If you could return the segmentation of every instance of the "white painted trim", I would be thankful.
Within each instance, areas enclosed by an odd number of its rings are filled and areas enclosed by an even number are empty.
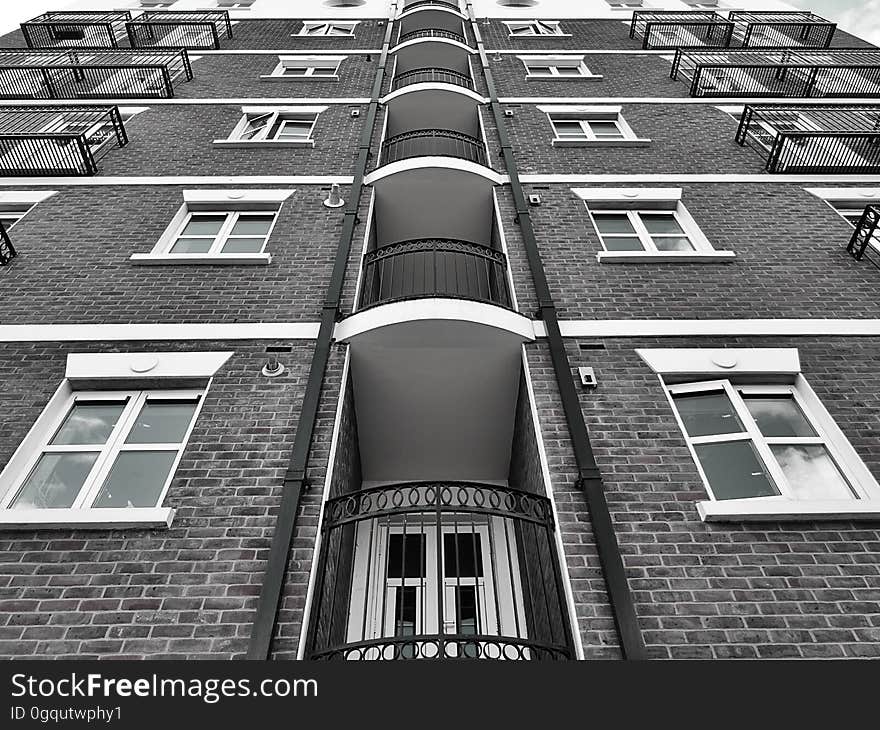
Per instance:
[[[880,319],[716,319],[650,319],[564,320],[559,322],[562,335],[566,337],[645,337],[688,336],[880,336]],[[534,321],[535,334],[539,337],[547,336],[543,322]]]
[[[148,352],[100,353],[68,353],[67,358],[65,376],[68,380],[97,380],[110,383],[120,380],[130,381],[140,379],[168,379],[195,378],[208,379],[214,376],[234,353],[232,351],[216,352],[195,351],[191,352]]]
[[[751,499],[711,500],[696,502],[698,514],[703,522],[752,522],[775,521],[783,522],[829,520],[858,520],[875,521],[880,519],[880,500],[802,500],[749,498]]]
[[[72,342],[169,341],[239,340],[264,339],[308,340],[317,339],[320,324],[316,322],[256,322],[242,323],[92,324],[0,325],[0,342]]]
[[[469,98],[480,104],[488,103],[489,99],[481,95],[470,89],[458,85],[436,82],[422,82],[420,83],[411,84],[390,92],[379,100],[379,104],[387,104],[399,97],[410,93],[423,92],[443,92],[456,93]]]
[[[836,187],[838,188],[804,188],[805,191],[825,201],[864,201],[864,205],[866,206],[880,199],[880,181],[878,181],[878,187],[868,188]]]
[[[353,305],[353,310],[357,311],[360,300],[363,283],[364,273],[363,260],[366,255],[369,248],[370,240],[374,229],[373,220],[375,213],[375,188],[371,188],[367,217],[365,228],[361,253],[357,268],[357,273]],[[382,138],[384,138],[385,131],[383,126]]]
[[[60,529],[119,529],[130,528],[153,529],[169,529],[175,515],[175,509],[167,507],[153,508],[98,508],[76,509],[10,509],[0,510],[0,529],[15,530]]]
[[[259,105],[243,105],[240,110],[245,114],[262,114],[270,111],[282,113],[307,114],[319,114],[324,112],[329,108],[325,105],[281,105],[261,104]]]
[[[187,185],[251,185],[296,184],[325,185],[334,183],[349,184],[353,183],[353,176],[349,175],[274,176],[168,176],[146,177],[87,177],[12,178],[0,179],[0,190],[7,185],[25,185],[36,186],[45,185],[71,187],[138,185],[168,185],[172,186]]]
[[[150,108],[165,104],[190,105],[209,105],[220,106],[254,104],[267,105],[290,104],[291,97],[240,97],[222,98],[218,97],[182,98],[176,97],[171,99],[149,98]],[[372,100],[368,97],[348,97],[316,98],[302,97],[301,101],[326,105],[341,105],[368,104]],[[113,104],[124,106],[132,101],[130,98],[106,99],[101,98],[100,104]],[[52,100],[52,105],[72,105],[70,100]],[[16,100],[14,105],[37,105],[22,101]],[[76,100],[82,105],[83,99]],[[46,99],[39,103],[46,104]]]
[[[489,168],[463,159],[441,156],[420,156],[397,161],[389,164],[383,165],[364,177],[364,184],[369,185],[392,175],[403,173],[413,170],[421,170],[429,168],[436,168],[454,170],[477,175],[484,178],[495,185],[505,184],[506,180]]]
[[[215,50],[199,49],[199,55],[203,56],[218,55],[295,55],[299,54],[316,55],[339,55],[343,53],[347,55],[357,54],[362,55],[377,55],[381,53],[381,49],[350,49],[346,48],[326,49],[311,49],[305,50],[301,48],[294,48],[290,49],[223,49]]]
[[[562,118],[568,118],[577,119],[587,115],[595,118],[610,119],[615,119],[622,113],[623,107],[620,105],[588,105],[557,104],[553,105],[539,105],[535,108],[546,114],[553,114],[558,115]]]
[[[679,202],[682,197],[682,188],[572,188],[572,192],[586,202],[634,203],[638,205],[662,202]]]
[[[26,204],[32,206],[37,204],[55,195],[58,191],[54,190],[44,191],[23,190],[19,191],[15,190],[4,190],[0,189],[0,205],[13,204]]]
[[[188,204],[211,203],[229,204],[236,207],[253,203],[262,203],[281,204],[293,195],[296,190],[249,190],[227,189],[199,189],[182,191],[183,200]]]
[[[414,8],[402,8],[395,17],[395,21],[401,20],[424,11],[439,11],[448,13],[464,20],[467,20],[467,16],[459,10],[454,10],[448,6],[440,5],[434,5],[432,6],[422,6]]]
[[[728,377],[732,375],[772,374],[797,375],[801,370],[797,348],[669,348],[657,349],[651,348],[634,350],[650,368],[654,372],[661,375],[692,375]]]
[[[598,263],[615,264],[654,263],[715,263],[731,261],[735,258],[735,252],[724,250],[670,251],[663,252],[645,251],[611,251],[603,250],[596,253]]]
[[[213,140],[213,145],[217,147],[249,149],[260,148],[273,148],[277,149],[294,148],[311,148],[315,147],[315,141],[311,138],[307,140],[280,140],[274,139],[252,140],[228,139],[217,139]]]
[[[740,183],[782,183],[791,184],[840,182],[863,183],[869,185],[880,185],[880,175],[782,175],[760,174],[676,173],[668,172],[645,174],[595,174],[591,175],[571,174],[525,174],[520,176],[522,183],[539,184],[562,184],[615,183]]]
[[[494,305],[463,300],[438,297],[398,302],[375,306],[348,316],[335,326],[334,339],[338,341],[348,341],[362,334],[388,326],[418,321],[438,320],[471,322],[506,331],[526,341],[534,340],[534,330],[532,321],[517,313]]]
[[[499,97],[499,103],[537,104],[542,103],[562,103],[568,101],[572,103],[605,103],[674,105],[741,106],[748,104],[790,104],[795,100],[791,97],[648,97],[598,96],[576,97],[548,96],[538,97]],[[844,101],[840,98],[825,99],[817,98],[810,98],[808,103],[828,106],[844,104],[877,104],[877,98],[867,98],[848,98]],[[487,54],[495,54],[495,51],[487,51]]]
[[[554,138],[551,143],[553,147],[564,148],[603,148],[607,147],[626,148],[644,147],[649,146],[652,140],[648,138],[637,138],[614,139],[576,139]]]
[[[391,53],[397,53],[405,48],[424,43],[441,43],[453,46],[462,50],[470,54],[476,54],[477,50],[454,39],[441,37],[421,37],[408,40],[393,46],[390,50]]]
[[[493,211],[495,218],[501,252],[504,254],[506,262],[510,260],[509,251],[498,199],[497,189],[493,189],[492,193]],[[511,268],[508,264],[506,267],[506,274],[511,301],[511,308],[515,311],[519,311],[519,305],[516,293],[515,279]]]
[[[217,254],[213,255],[197,254],[177,254],[169,253],[145,254],[135,253],[128,258],[133,265],[221,265],[252,266],[257,265],[262,266],[271,264],[272,258],[271,253],[265,252],[250,254]]]

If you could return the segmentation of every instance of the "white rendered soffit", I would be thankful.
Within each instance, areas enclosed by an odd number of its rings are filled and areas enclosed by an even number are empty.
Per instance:
[[[168,99],[159,99],[137,100],[149,102],[149,108],[165,105],[211,105],[215,106],[238,105],[289,105],[292,101],[291,97],[234,97],[186,98],[177,97]],[[296,97],[295,102],[329,105],[367,105],[372,100],[368,97],[304,97]],[[123,108],[130,105],[132,99],[128,98],[113,99],[109,98],[99,99],[102,105],[117,105]],[[69,100],[52,100],[52,106],[81,106],[82,104],[71,104]],[[39,106],[39,103],[16,100],[15,106]],[[42,106],[46,103],[44,99]]]
[[[44,185],[72,187],[137,185],[270,185],[278,184],[299,185],[325,185],[333,183],[350,184],[354,181],[352,175],[311,175],[309,176],[164,176],[142,177],[138,176],[126,177],[74,177],[10,178],[0,179],[0,191],[7,186],[40,186]]]
[[[574,338],[605,337],[664,337],[687,336],[880,336],[880,319],[699,319],[561,320],[559,324],[562,336]],[[546,328],[542,321],[533,321],[536,337],[546,337]]]
[[[634,350],[656,374],[663,375],[704,375],[708,378],[733,375],[774,374],[796,375],[802,371],[797,348],[648,348]]]
[[[61,342],[166,341],[242,340],[260,339],[310,340],[318,338],[319,322],[267,323],[252,323],[214,323],[114,324],[66,324],[0,325],[0,342]]]
[[[410,93],[429,91],[440,91],[459,94],[467,97],[481,104],[488,103],[490,99],[479,94],[472,90],[453,84],[434,82],[422,82],[408,85],[389,93],[380,99],[378,103],[387,104],[395,99]]]
[[[505,184],[509,179],[505,176],[501,176],[490,168],[466,160],[440,156],[418,156],[383,165],[364,177],[364,184],[369,185],[390,176],[414,170],[421,170],[435,168],[455,170],[476,175],[484,178],[496,185]]]
[[[139,378],[160,379],[208,379],[214,376],[233,354],[231,351],[219,352],[192,351],[188,352],[147,352],[105,353],[70,353],[67,357],[65,376],[69,381],[86,380],[98,380],[104,383],[119,381],[128,382]]]
[[[830,201],[839,200],[852,201],[859,200],[863,200],[866,206],[872,203],[880,201],[880,179],[878,179],[876,187],[870,188],[839,187],[833,188],[805,188],[805,191],[821,199]]]

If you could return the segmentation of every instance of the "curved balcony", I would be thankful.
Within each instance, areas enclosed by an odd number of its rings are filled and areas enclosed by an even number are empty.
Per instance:
[[[461,34],[453,31],[433,28],[435,29],[420,29],[401,34],[398,40],[397,46],[409,41],[421,39],[441,39],[454,41],[463,45],[468,45],[466,38]]]
[[[460,8],[458,3],[451,0],[415,0],[407,4],[402,8],[402,12],[406,12],[414,9],[434,6],[435,7],[439,6],[445,8],[449,8],[455,10],[456,12],[460,12]]]
[[[362,490],[327,501],[322,526],[322,544],[309,638],[308,658],[359,660],[430,659],[562,660],[574,658],[560,571],[553,538],[554,524],[550,502],[545,497],[511,488],[471,482],[413,482]]]
[[[506,256],[501,252],[482,245],[459,240],[419,239],[391,244],[366,254],[364,258],[364,270],[360,309],[398,301],[426,298],[445,298],[464,299],[511,308],[511,303],[506,274]]]
[[[392,85],[392,91],[414,84],[424,83],[447,84],[459,86],[474,91],[474,81],[466,74],[449,69],[432,67],[430,68],[418,68],[399,73],[395,76]]]
[[[487,167],[486,147],[483,142],[477,138],[467,134],[453,130],[439,129],[417,129],[392,136],[383,142],[381,164],[385,165],[402,160],[417,157],[432,156],[453,157],[475,163]]]

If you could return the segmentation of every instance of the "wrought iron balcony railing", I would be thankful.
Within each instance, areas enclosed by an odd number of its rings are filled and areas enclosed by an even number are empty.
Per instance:
[[[668,49],[691,46],[726,47],[730,45],[734,30],[734,25],[715,11],[634,11],[630,28],[630,38],[641,38],[643,49]]]
[[[866,253],[870,248],[875,251],[880,251],[880,205],[872,204],[866,207],[855,229],[846,250],[856,259],[860,260],[866,257]]]
[[[413,0],[410,2],[405,4],[402,9],[405,12],[415,8],[435,6],[439,6],[460,11],[460,8],[458,3],[451,0]]]
[[[416,68],[395,75],[392,85],[392,91],[412,84],[423,83],[442,83],[455,85],[474,90],[473,80],[466,74],[449,69],[441,68]]]
[[[545,497],[504,487],[466,482],[417,482],[363,490],[327,501],[324,511],[321,549],[309,631],[308,656],[312,659],[382,660],[429,659],[561,660],[574,658],[561,576],[553,538],[554,525],[550,503]]]
[[[16,251],[5,227],[0,220],[0,265],[4,265],[9,264],[16,255]]]
[[[511,301],[508,288],[506,258],[502,252],[477,244],[458,240],[419,239],[395,243],[367,253],[364,258],[361,309],[402,300],[434,297],[464,299],[511,308]]]
[[[174,96],[174,87],[179,80],[191,80],[193,76],[187,50],[54,50],[0,49],[0,98],[72,99],[83,98],[168,98]]]
[[[146,11],[132,21],[126,24],[130,45],[134,48],[177,48],[200,49],[219,49],[222,36],[230,40],[233,36],[228,10],[200,10],[198,11]]]
[[[482,165],[487,165],[486,145],[479,139],[454,130],[436,129],[418,129],[395,135],[385,140],[382,146],[381,164],[387,164],[409,158],[425,156],[439,156],[459,158]]]
[[[836,24],[810,12],[798,11],[731,11],[727,18],[735,24],[734,42],[743,47],[796,47],[827,48],[830,44],[836,29]]]
[[[874,173],[880,170],[880,106],[854,105],[841,106],[795,105],[748,105],[743,112],[735,140],[741,145],[749,145],[766,157],[766,171],[772,173],[836,173],[847,174]]]
[[[838,49],[816,50],[784,49],[708,50],[678,48],[672,65],[671,78],[684,80],[690,84],[690,95],[694,97],[735,97],[739,96],[810,97],[880,96],[880,49]]]
[[[432,39],[443,39],[452,40],[462,44],[467,45],[467,41],[464,35],[451,31],[443,29],[421,29],[401,34],[398,39],[398,44],[413,40],[424,38]]]
[[[131,13],[126,10],[121,11],[62,11],[48,12],[20,25],[28,48],[60,48],[69,47],[118,48],[118,38],[126,36],[126,22],[131,21]]]

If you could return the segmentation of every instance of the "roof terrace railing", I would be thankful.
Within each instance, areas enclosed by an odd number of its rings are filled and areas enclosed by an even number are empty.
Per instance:
[[[0,111],[0,176],[94,175],[98,172],[97,160],[115,146],[124,147],[129,141],[117,106],[1,106]]]
[[[26,43],[29,48],[63,48],[78,47],[101,48],[118,48],[118,38],[126,37],[126,22],[131,21],[131,13],[126,10],[121,11],[61,11],[47,12],[20,25]]]
[[[742,47],[796,47],[827,48],[832,41],[836,28],[836,24],[810,12],[798,11],[730,11],[728,18],[735,24],[734,43]]]
[[[16,251],[5,227],[0,220],[0,265],[8,265],[16,255]]]
[[[475,85],[469,75],[451,69],[435,67],[427,68],[418,68],[398,73],[394,77],[392,84],[392,90],[396,90],[412,84],[423,83],[442,83],[459,86],[473,90]]]
[[[826,98],[853,96],[872,97],[880,96],[880,49],[763,49],[711,50],[678,48],[671,69],[671,78],[684,80],[689,84],[691,97],[723,97],[752,96]]]
[[[771,173],[785,173],[804,174],[810,173],[847,174],[877,173],[880,168],[880,106],[750,105],[744,109],[736,137],[738,144],[753,147],[765,157],[765,169]]]
[[[204,11],[147,11],[126,24],[130,45],[134,48],[177,48],[200,49],[220,49],[221,38],[233,38],[231,21],[227,10],[206,10]]]
[[[726,47],[730,45],[735,26],[718,13],[711,11],[634,11],[630,27],[630,38],[641,38],[643,49],[669,49],[694,46],[701,47]]]
[[[134,49],[104,50],[54,50],[0,49],[0,98],[68,99],[89,98],[168,98],[174,96],[174,88],[179,81],[194,78],[186,49],[145,51]]]

